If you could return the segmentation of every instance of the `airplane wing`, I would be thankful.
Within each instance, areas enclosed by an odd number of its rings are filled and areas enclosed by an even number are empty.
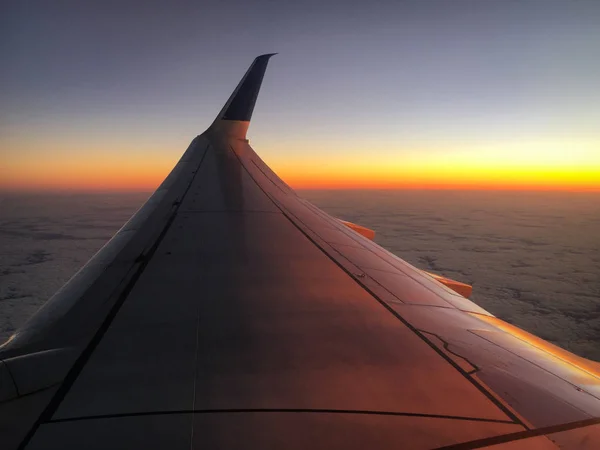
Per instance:
[[[75,449],[304,448],[517,449],[600,448],[600,365],[571,354],[498,319],[463,296],[466,285],[426,274],[375,244],[369,229],[337,220],[296,195],[255,153],[245,137],[270,54],[257,57],[209,129],[194,139],[174,169],[148,201],[114,237],[0,349],[0,444],[3,449]]]

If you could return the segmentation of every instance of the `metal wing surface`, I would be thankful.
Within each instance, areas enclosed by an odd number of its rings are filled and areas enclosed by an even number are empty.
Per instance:
[[[598,448],[600,437],[600,384],[598,365],[571,354],[502,321],[448,287],[363,237],[369,233],[333,218],[301,198],[267,167],[246,141],[246,133],[270,54],[257,57],[209,130],[194,139],[176,167],[150,199],[96,256],[0,349],[0,441],[5,449],[208,448],[508,448],[513,449]]]

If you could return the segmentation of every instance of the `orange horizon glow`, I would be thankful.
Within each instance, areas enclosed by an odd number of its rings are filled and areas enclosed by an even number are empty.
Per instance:
[[[396,146],[375,145],[367,152],[341,143],[338,148],[313,149],[309,154],[302,145],[274,144],[267,142],[258,145],[267,164],[287,183],[294,189],[437,189],[470,190],[539,190],[600,191],[600,142],[593,140],[585,142],[510,142],[472,146],[448,145],[443,149],[416,147],[410,150],[389,151]],[[95,143],[82,152],[78,140],[61,145],[59,150],[33,154],[33,149],[43,143],[16,144],[23,151],[8,153],[0,163],[0,191],[152,191],[158,187],[179,159],[181,153],[164,151],[165,143],[146,143],[128,147]],[[566,152],[562,148],[575,148]]]
[[[544,141],[484,143],[477,145],[447,145],[442,149],[415,146],[412,150],[405,153],[392,151],[382,146],[374,146],[369,152],[357,151],[350,147],[348,153],[341,158],[322,152],[314,161],[302,155],[302,149],[297,149],[285,158],[278,156],[269,165],[292,187],[300,189],[456,189],[511,190],[553,190],[600,191],[600,144],[597,140],[581,141],[558,140]]]
[[[418,190],[517,190],[564,191],[600,191],[599,173],[582,179],[551,179],[545,180],[540,177],[534,177],[530,179],[513,179],[505,181],[494,179],[487,180],[481,179],[466,180],[431,178],[425,177],[418,179],[395,180],[386,178],[374,179],[357,177],[349,179],[333,177],[329,179],[320,179],[304,175],[295,176],[291,173],[289,177],[281,176],[288,185],[295,189],[350,190],[356,189],[375,190],[397,189]]]
[[[366,167],[362,171],[351,167],[339,167],[335,170],[322,167],[313,169],[291,166],[287,164],[271,164],[274,171],[294,189],[414,189],[467,190],[543,190],[600,191],[600,168],[584,168],[580,167],[547,169],[523,168],[455,167],[442,170],[434,165],[412,171],[410,167],[402,170],[392,167]],[[176,162],[168,158],[135,160],[131,158],[119,158],[111,161],[61,161],[60,168],[45,161],[0,171],[0,191],[74,191],[153,191],[159,186]]]
[[[388,170],[353,172],[319,170],[314,172],[297,170],[287,167],[278,168],[273,164],[273,169],[287,184],[296,189],[349,190],[355,189],[468,190],[530,190],[553,191],[600,191],[600,169],[562,170],[496,170],[479,168],[475,174],[466,174],[458,170],[454,176],[431,169],[427,172],[405,173]],[[32,165],[23,170],[1,173],[0,190],[5,191],[30,192],[35,191],[154,191],[168,174],[175,163],[167,165],[167,161],[121,161],[116,163],[97,163],[92,165],[75,163],[54,168],[43,165]]]

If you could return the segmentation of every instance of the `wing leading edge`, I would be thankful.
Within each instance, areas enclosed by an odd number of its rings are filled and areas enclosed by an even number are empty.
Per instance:
[[[474,448],[505,444],[511,448],[577,448],[600,441],[600,380],[596,364],[571,355],[503,322],[448,287],[401,260],[351,228],[298,197],[255,153],[246,140],[246,133],[270,55],[258,56],[207,132],[195,138],[175,168],[151,198],[94,258],[0,349],[0,435],[4,448],[108,448],[118,442],[124,448],[188,448],[192,447],[269,448],[345,447]]]

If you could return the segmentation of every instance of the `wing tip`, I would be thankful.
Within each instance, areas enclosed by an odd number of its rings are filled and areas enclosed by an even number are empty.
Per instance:
[[[249,122],[251,118],[259,91],[261,86],[264,74],[266,71],[268,60],[278,53],[266,53],[256,57],[244,76],[223,108],[217,117],[216,121],[220,120]]]

